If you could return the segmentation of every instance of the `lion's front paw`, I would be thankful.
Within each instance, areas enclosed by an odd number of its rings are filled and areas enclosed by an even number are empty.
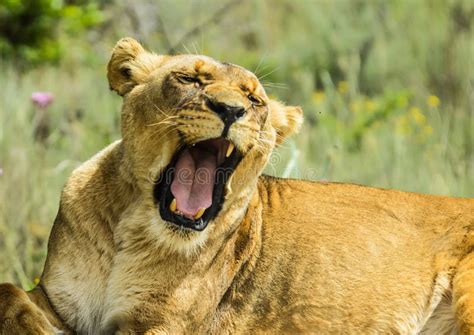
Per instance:
[[[0,335],[33,334],[58,334],[58,333],[42,312],[29,298],[26,292],[10,284],[0,284]]]

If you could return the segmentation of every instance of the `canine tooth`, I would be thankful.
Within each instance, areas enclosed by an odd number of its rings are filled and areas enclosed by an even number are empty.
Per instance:
[[[174,198],[171,203],[169,209],[170,207],[171,212],[175,213],[177,208],[177,202],[176,198]]]
[[[234,174],[232,174],[229,179],[226,186],[227,194],[228,195],[232,194],[232,185],[231,185],[233,177],[234,177]]]
[[[227,149],[226,155],[226,159],[227,158],[231,155],[234,150],[235,146],[233,143],[229,143],[229,145]]]
[[[196,220],[202,217],[205,211],[205,208],[200,208],[196,214],[194,215],[194,219]]]

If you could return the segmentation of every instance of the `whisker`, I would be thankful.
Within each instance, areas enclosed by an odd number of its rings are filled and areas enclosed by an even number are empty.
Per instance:
[[[262,85],[267,88],[280,89],[289,89],[287,85],[285,84],[274,83],[262,82]]]
[[[258,128],[246,125],[240,124],[242,125],[236,125],[235,129],[236,128],[237,129],[241,128],[242,129],[246,129],[256,132],[260,131],[259,130]]]
[[[264,71],[271,67],[271,65],[267,64],[266,65],[262,65],[264,66],[260,69],[260,71]]]
[[[266,140],[259,138],[261,139],[256,140],[259,141],[257,142],[263,145],[265,145],[271,147],[273,144],[273,142],[268,140]]]
[[[154,103],[153,104],[154,108],[167,117],[171,116],[165,112],[159,107]],[[176,108],[173,108],[169,111],[176,111],[180,108],[174,107]]]
[[[160,135],[162,137],[166,137],[171,133],[176,130],[176,128],[171,126],[165,130],[167,131],[163,133],[160,133],[160,131],[155,132],[154,135]]]
[[[205,31],[201,30],[201,41],[200,50],[200,54],[204,54],[204,32]]]
[[[259,62],[253,72],[258,78],[258,71],[260,68],[260,67],[263,63],[263,61],[268,53],[267,51],[260,59]]]
[[[192,54],[192,52],[190,52],[188,48],[186,46],[184,42],[183,41],[182,46],[185,50],[187,54]]]
[[[177,124],[177,123],[173,121],[168,121],[170,122],[165,122],[161,124],[160,123],[153,124],[147,126],[156,126],[159,124],[162,126],[157,128],[156,128],[154,132],[151,134],[155,135],[166,131],[171,128],[176,128]]]
[[[262,137],[258,138],[258,140],[265,143],[271,144],[274,142],[267,139],[261,138]]]
[[[177,124],[176,122],[170,121],[161,121],[161,122],[150,125],[147,126],[151,126],[166,125],[171,125],[176,126]]]
[[[165,124],[164,126],[159,128],[155,129],[153,133],[152,133],[153,135],[161,133],[166,131],[171,128],[175,126],[176,125],[170,124]]]
[[[273,133],[267,130],[260,129],[259,132],[259,133],[266,134],[272,135],[271,134]]]
[[[281,66],[278,66],[273,70],[260,77],[258,77],[259,81],[260,81],[264,78],[268,76],[277,71],[280,67]]]
[[[263,81],[262,84],[268,86],[279,87],[283,87],[281,88],[286,87],[284,88],[288,87],[288,85],[284,83],[274,82],[269,82]]]
[[[153,104],[154,108],[160,112],[164,115],[168,117],[169,115],[166,113],[159,107],[154,103]]]
[[[192,45],[195,52],[195,55],[199,55],[198,51],[196,47],[196,43],[194,42],[193,41]]]
[[[174,119],[179,117],[177,116],[170,116],[166,118],[162,120],[161,120],[158,122],[146,125],[149,127],[152,127],[157,126],[163,124],[172,124],[176,125],[178,123],[174,121],[170,121],[170,119]]]

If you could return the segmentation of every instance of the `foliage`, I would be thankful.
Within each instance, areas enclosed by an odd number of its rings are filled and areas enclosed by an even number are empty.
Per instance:
[[[0,3],[0,53],[8,60],[13,60],[23,66],[32,65],[47,62],[58,62],[63,54],[64,44],[60,32],[67,35],[79,35],[104,20],[96,2],[87,2],[82,5],[69,4],[65,1],[59,0],[6,0]]]

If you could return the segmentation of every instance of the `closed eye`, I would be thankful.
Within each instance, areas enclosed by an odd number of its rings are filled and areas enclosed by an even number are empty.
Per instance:
[[[175,74],[178,81],[184,84],[196,84],[199,86],[202,84],[199,78],[187,74],[181,73]]]
[[[252,94],[248,94],[248,98],[252,104],[252,105],[257,106],[263,106],[264,104],[263,100],[258,97],[257,96]]]

